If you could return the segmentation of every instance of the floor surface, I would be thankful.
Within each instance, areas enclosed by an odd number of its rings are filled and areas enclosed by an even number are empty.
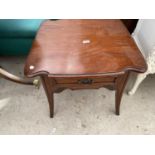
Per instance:
[[[0,78],[0,134],[155,134],[155,76],[153,75],[147,77],[141,85],[135,95],[129,97],[125,91],[122,99],[121,112],[120,116],[116,116],[114,112],[114,92],[103,88],[96,90],[78,90],[76,91],[66,90],[59,94],[54,94],[55,106],[55,115],[53,119],[49,118],[49,111],[47,99],[45,95],[44,91],[42,87],[38,90],[31,86],[20,85]],[[23,76],[23,69],[25,58],[0,58],[0,66],[17,75]],[[132,76],[126,89],[130,89],[129,88],[133,80]]]

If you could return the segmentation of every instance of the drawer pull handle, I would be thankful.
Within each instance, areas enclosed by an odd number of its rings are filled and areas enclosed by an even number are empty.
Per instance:
[[[82,79],[78,81],[80,82],[78,83],[83,84],[92,84],[93,80],[91,79]]]

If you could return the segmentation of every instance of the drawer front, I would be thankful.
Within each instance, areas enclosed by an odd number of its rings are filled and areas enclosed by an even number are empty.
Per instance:
[[[84,84],[86,85],[95,83],[110,82],[114,82],[116,77],[108,76],[104,77],[71,77],[73,78],[69,77],[69,78],[67,77],[63,78],[61,77],[55,78],[56,83],[61,84]]]

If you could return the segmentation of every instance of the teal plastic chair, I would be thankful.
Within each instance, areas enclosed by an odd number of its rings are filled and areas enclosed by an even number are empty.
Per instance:
[[[32,45],[32,43],[41,24],[45,19],[0,19],[0,56],[18,56],[27,55]]]

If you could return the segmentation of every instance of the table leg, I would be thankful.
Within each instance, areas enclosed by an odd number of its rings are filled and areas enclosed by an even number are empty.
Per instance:
[[[119,115],[120,113],[120,106],[123,92],[126,85],[129,74],[128,72],[124,74],[119,76],[118,77],[115,84],[116,88],[115,97],[115,105],[116,115]]]
[[[44,76],[41,77],[43,86],[46,93],[46,95],[48,99],[50,112],[50,117],[53,118],[54,114],[54,100],[53,96],[54,92],[52,89],[52,87],[50,81],[49,79],[48,81],[48,78]]]

